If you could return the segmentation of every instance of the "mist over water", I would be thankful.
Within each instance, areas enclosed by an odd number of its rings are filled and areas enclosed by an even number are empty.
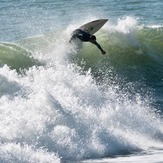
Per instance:
[[[153,22],[152,26],[150,21],[146,25],[141,22],[144,20],[134,16],[139,12],[133,9],[135,14],[131,16],[130,11],[133,5],[128,1],[128,11],[125,16],[126,9],[122,9],[124,4],[118,3],[119,13],[114,11],[115,17],[111,16],[106,5],[100,5],[96,0],[93,4],[98,11],[97,13],[89,7],[85,7],[89,14],[83,13],[78,18],[79,12],[83,9],[84,1],[77,4],[74,2],[72,7],[70,2],[32,1],[19,3],[16,1],[1,3],[1,13],[8,11],[8,25],[1,25],[0,32],[5,31],[2,35],[0,46],[0,158],[0,162],[6,163],[11,162],[62,162],[83,161],[89,159],[98,160],[102,158],[107,158],[118,157],[114,160],[118,162],[119,156],[133,156],[133,162],[138,154],[145,155],[151,153],[160,160],[163,148],[162,101],[162,60],[163,48],[162,44],[163,32],[162,24]],[[68,42],[72,31],[87,22],[101,18],[101,16],[111,18],[108,22],[96,35],[98,41],[108,54],[102,56],[99,50],[93,45],[88,43],[80,44],[69,44]],[[140,8],[142,2],[135,1],[137,8]],[[15,5],[17,10],[14,12],[13,17],[9,19]],[[73,15],[73,10],[77,11],[77,15]],[[15,22],[23,20],[19,25]],[[21,13],[25,13],[21,16],[17,16]],[[31,16],[26,20],[26,16]],[[89,5],[93,3],[88,1]],[[10,27],[13,27],[13,33]],[[73,17],[69,17],[72,13]],[[3,41],[11,41],[7,43]],[[29,12],[24,12],[28,9]]]

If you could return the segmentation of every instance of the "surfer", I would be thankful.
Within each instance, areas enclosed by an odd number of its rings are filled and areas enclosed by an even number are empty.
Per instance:
[[[106,53],[96,41],[96,36],[90,34],[80,29],[76,29],[72,34],[72,36],[69,42],[71,43],[71,41],[77,38],[81,40],[83,42],[90,42],[95,45],[96,45],[99,50],[100,48],[100,50],[103,55],[106,54]]]

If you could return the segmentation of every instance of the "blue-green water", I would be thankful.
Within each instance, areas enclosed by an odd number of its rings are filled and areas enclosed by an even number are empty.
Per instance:
[[[79,1],[67,0],[31,0],[27,1],[9,0],[11,1],[0,1],[0,162],[4,163],[13,162],[112,162],[163,162],[163,144],[163,67],[163,2],[160,0],[128,0],[124,1],[116,0],[96,0],[92,1],[88,0]],[[84,24],[90,21],[101,18],[105,18],[109,19],[99,32],[96,33],[97,40],[107,53],[104,57],[97,48],[89,43],[85,43],[78,45],[68,43],[72,31]]]
[[[138,0],[128,0],[124,2],[119,0],[113,1],[115,0],[102,0],[100,1],[96,0],[93,2],[88,0],[80,1],[67,0],[43,1],[45,0],[39,1],[35,1],[31,0],[27,1],[20,1],[15,0],[11,1],[0,1],[0,18],[1,24],[0,28],[1,36],[1,40],[6,41],[11,41],[22,38],[55,30],[58,28],[64,28],[68,25],[73,22],[79,21],[81,22],[90,17],[100,18],[105,17],[109,19],[113,23],[117,23],[117,20],[127,16],[138,18],[140,24],[151,25],[162,25],[162,18],[163,20],[162,12],[163,4],[161,0],[144,0],[146,1]]]

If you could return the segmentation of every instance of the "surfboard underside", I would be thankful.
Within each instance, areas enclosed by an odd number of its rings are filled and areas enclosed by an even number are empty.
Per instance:
[[[83,29],[82,30],[87,32],[91,34],[93,34],[97,32],[108,20],[109,19],[100,19],[98,20],[92,21],[81,26],[79,29]]]

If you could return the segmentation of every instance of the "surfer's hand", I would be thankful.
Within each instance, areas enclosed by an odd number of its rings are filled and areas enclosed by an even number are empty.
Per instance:
[[[105,55],[107,53],[104,51],[102,51],[102,54]]]

